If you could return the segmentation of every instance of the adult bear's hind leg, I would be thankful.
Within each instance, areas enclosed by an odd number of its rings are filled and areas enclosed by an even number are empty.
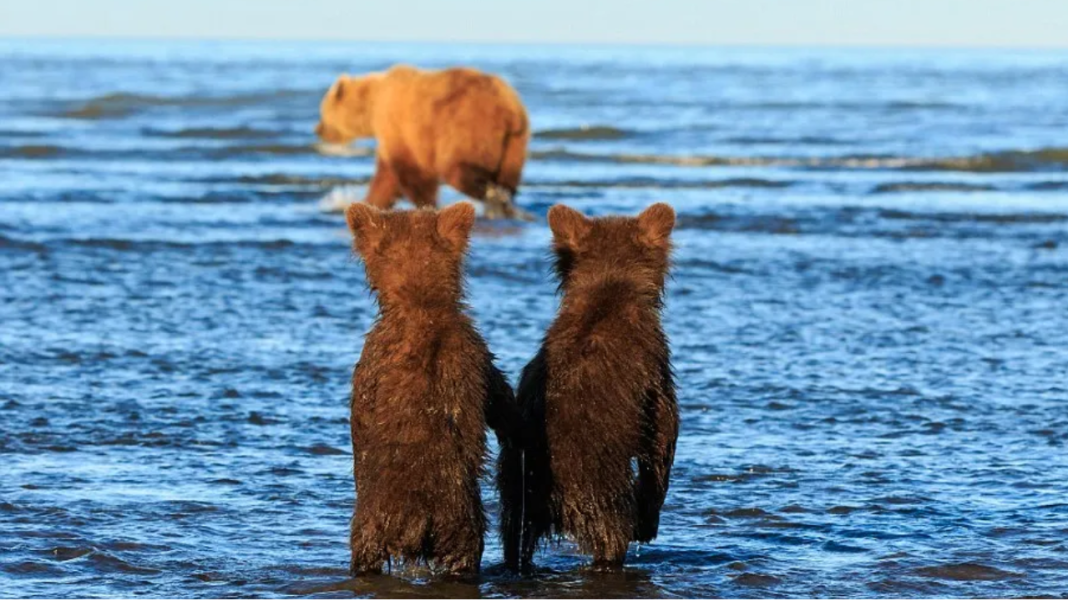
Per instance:
[[[484,216],[489,219],[512,218],[530,220],[528,214],[514,206],[511,191],[493,182],[493,174],[485,168],[469,163],[461,163],[450,169],[445,176],[446,183],[470,198],[484,202]]]

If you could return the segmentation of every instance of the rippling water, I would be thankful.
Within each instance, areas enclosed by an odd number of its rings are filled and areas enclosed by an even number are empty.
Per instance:
[[[5,41],[0,50],[0,596],[503,595],[564,596],[1068,596],[1068,140],[1068,53],[824,51],[386,45],[46,42]],[[546,573],[528,580],[504,576],[495,539],[489,539],[481,584],[447,584],[424,577],[346,581],[346,533],[353,493],[347,421],[348,379],[374,311],[340,216],[320,211],[323,196],[360,194],[374,167],[366,146],[345,152],[317,147],[311,134],[320,95],[337,73],[381,69],[399,60],[430,67],[468,63],[505,75],[524,95],[536,132],[520,202],[540,216],[561,201],[592,214],[633,211],[662,198],[679,210],[677,265],[666,312],[678,373],[683,428],[659,540],[634,552],[624,575],[591,575],[568,545],[540,558]],[[549,233],[543,221],[525,226],[480,225],[469,261],[470,303],[485,334],[513,382],[554,314],[556,300],[546,257]]]

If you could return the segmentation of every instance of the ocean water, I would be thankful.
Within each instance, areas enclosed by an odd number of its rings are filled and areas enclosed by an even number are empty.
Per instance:
[[[5,40],[0,52],[0,597],[475,596],[832,596],[875,597],[1068,596],[1068,52],[801,50],[350,44],[79,42]],[[448,583],[421,574],[348,581],[346,535],[353,497],[347,402],[350,372],[375,311],[340,215],[320,209],[323,197],[359,197],[374,167],[368,144],[340,151],[316,146],[312,133],[320,96],[337,73],[382,69],[398,61],[424,66],[473,65],[506,76],[526,99],[536,133],[518,202],[541,218],[534,224],[480,223],[469,258],[469,304],[502,367],[514,382],[553,316],[557,301],[548,261],[547,208],[561,201],[590,214],[629,213],[662,199],[679,211],[676,263],[665,314],[677,371],[683,425],[659,540],[633,551],[622,574],[594,574],[567,543],[540,556],[541,574],[519,579],[502,573],[500,547],[491,530],[479,583]],[[495,518],[496,496],[488,485],[484,495]]]

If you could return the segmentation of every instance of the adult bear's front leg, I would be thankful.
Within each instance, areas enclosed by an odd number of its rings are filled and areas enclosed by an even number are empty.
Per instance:
[[[365,201],[369,204],[383,210],[391,209],[401,194],[399,182],[396,174],[386,161],[379,156],[376,160],[376,168]]]
[[[433,208],[437,206],[437,197],[439,185],[439,180],[435,175],[426,173],[420,168],[404,159],[392,159],[391,164],[392,170],[396,175],[401,192],[418,208],[428,207]]]

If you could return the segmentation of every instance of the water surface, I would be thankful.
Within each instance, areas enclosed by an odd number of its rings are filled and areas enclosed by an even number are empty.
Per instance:
[[[1068,157],[1068,54],[1038,52],[911,52],[323,44],[35,42],[0,41],[0,597],[392,596],[768,596],[935,597],[1068,595]],[[632,213],[658,199],[679,211],[676,263],[665,315],[678,375],[683,428],[659,540],[634,551],[625,574],[596,575],[567,544],[541,558],[542,576],[516,580],[500,573],[500,546],[489,537],[480,584],[444,583],[422,577],[348,582],[346,535],[353,494],[347,415],[348,380],[374,310],[341,217],[319,210],[327,194],[360,194],[374,167],[366,145],[341,154],[317,147],[311,135],[320,96],[337,73],[381,69],[399,60],[429,67],[466,63],[503,74],[528,102],[536,135],[519,202],[542,218],[538,224],[479,226],[468,263],[472,311],[512,381],[535,351],[557,305],[548,265],[547,207],[563,201],[590,214]]]

